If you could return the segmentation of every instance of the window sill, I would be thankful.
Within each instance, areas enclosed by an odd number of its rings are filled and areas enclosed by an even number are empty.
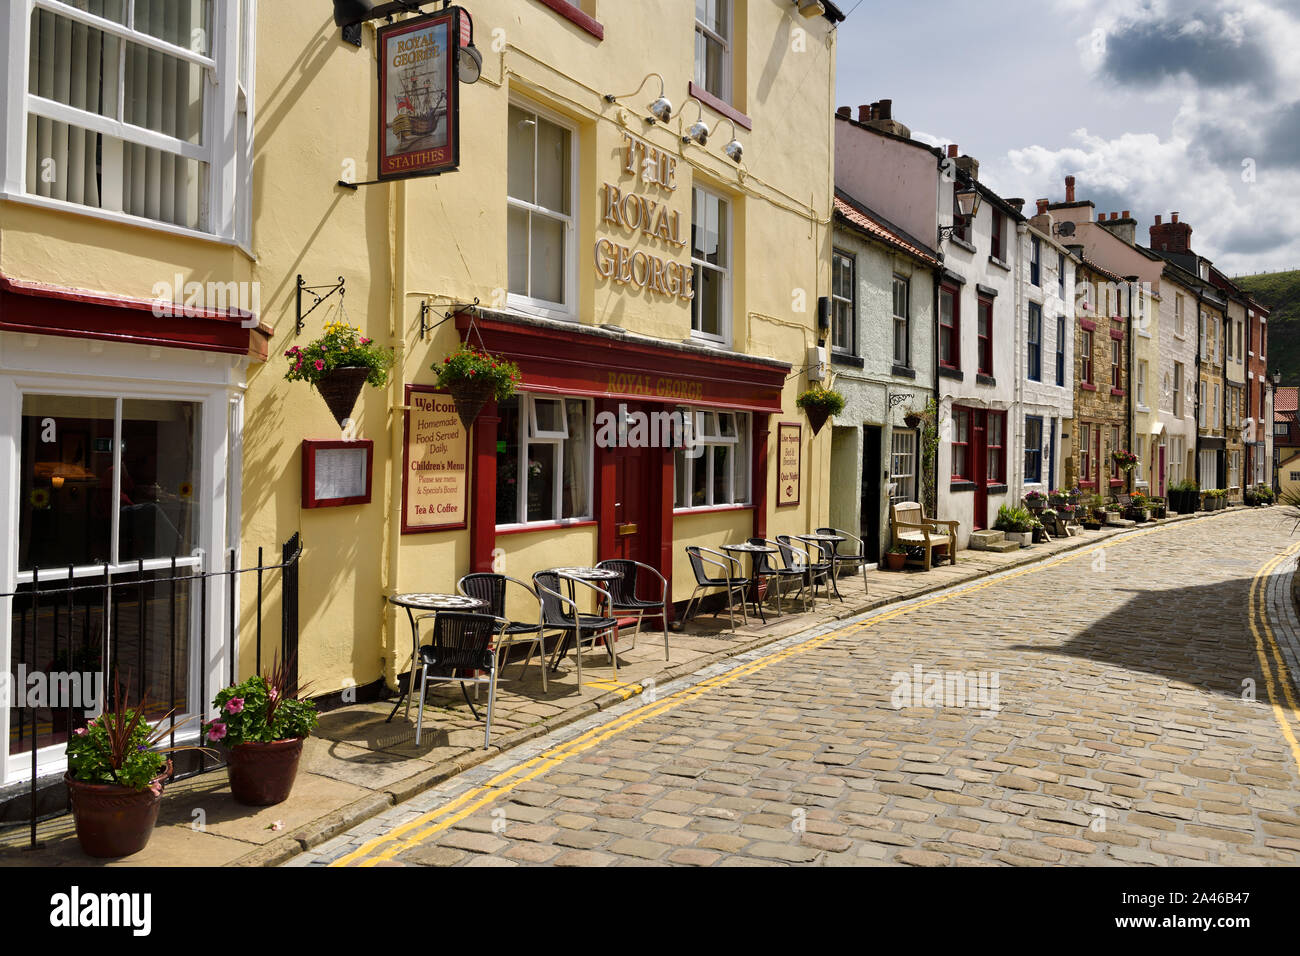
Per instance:
[[[976,487],[975,483],[967,479],[955,478],[950,483],[950,492],[963,492],[974,491]]]
[[[1078,317],[1077,322],[1080,328],[1085,331],[1094,332],[1096,331],[1096,323],[1091,320],[1080,317]]]
[[[982,373],[976,373],[976,384],[988,386],[996,386],[997,383],[995,377]]]
[[[1111,329],[1109,333],[1111,338],[1117,341],[1124,341],[1124,332],[1121,330]]]
[[[522,317],[547,319],[555,321],[577,323],[580,319],[575,311],[564,311],[533,304],[526,300],[522,300],[512,295],[508,295],[506,302],[506,312],[515,314]]]
[[[78,216],[84,216],[111,223],[161,232],[209,243],[236,248],[252,262],[257,262],[257,255],[240,240],[134,216],[44,197],[0,191],[0,199]]]
[[[1153,411],[1150,408],[1140,403],[1136,404],[1136,411],[1141,414],[1149,414]]]
[[[938,377],[954,379],[958,381],[964,381],[964,374],[960,369],[942,366],[937,369]]]
[[[909,366],[894,364],[891,368],[891,374],[897,377],[901,377],[915,380],[917,376],[916,371]]]
[[[568,0],[539,0],[542,4],[576,25],[594,37],[598,40],[603,40],[604,34],[604,29],[602,24]]]
[[[684,508],[674,508],[673,513],[674,517],[727,512],[735,512],[753,510],[754,504],[734,504],[728,505],[703,506]]]
[[[1079,382],[1079,388],[1086,391],[1097,391],[1097,386],[1093,384],[1086,382]]]
[[[533,524],[519,525],[498,525],[495,532],[497,536],[523,534],[544,531],[558,531],[597,526],[598,521],[594,519],[575,519],[562,522],[541,522]]]
[[[985,489],[986,493],[991,494],[1005,494],[1008,490],[1008,485],[1004,483],[993,483],[991,484],[986,484]]]
[[[752,121],[750,117],[692,81],[688,88],[688,95],[748,131],[752,131]]]
[[[846,353],[839,353],[832,351],[831,356],[832,364],[841,365],[858,369],[863,369],[865,366],[865,360],[861,357]]]
[[[960,238],[954,234],[948,239],[951,243],[968,252],[973,254],[977,252],[976,246]]]
[[[1086,489],[1095,491],[1097,486],[1097,482],[1088,480],[1090,481],[1079,481],[1078,485],[1080,489]]]
[[[1111,396],[1116,397],[1123,397],[1126,395],[1126,391],[1120,388],[1116,388],[1112,386],[1110,390]]]
[[[1010,265],[1000,258],[990,255],[988,260],[990,264],[1008,272],[1012,271]]]

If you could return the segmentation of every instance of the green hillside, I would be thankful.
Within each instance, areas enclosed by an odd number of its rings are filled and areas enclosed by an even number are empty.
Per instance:
[[[1281,369],[1283,385],[1300,385],[1300,270],[1242,277],[1233,280],[1239,285],[1253,294],[1256,299],[1271,310],[1269,322],[1268,361],[1270,374],[1275,369]]]

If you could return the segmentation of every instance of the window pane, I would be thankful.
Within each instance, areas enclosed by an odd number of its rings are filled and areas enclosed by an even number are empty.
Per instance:
[[[527,295],[529,290],[528,250],[530,213],[512,206],[508,212],[508,275],[509,291],[514,294]]]
[[[721,336],[722,332],[721,320],[722,310],[723,285],[721,274],[715,270],[696,265],[695,296],[692,303],[693,313],[693,328],[708,335]]]
[[[560,446],[555,444],[530,443],[528,459],[527,499],[527,521],[556,521],[555,506],[555,490],[557,478],[557,460]]]
[[[712,447],[713,463],[713,504],[727,504],[732,502],[730,488],[732,447],[728,445],[717,445]]]
[[[727,15],[730,0],[696,0],[696,20],[720,36],[726,37],[730,34]]]
[[[115,401],[106,399],[40,395],[27,395],[23,397],[19,485],[19,527],[18,560],[20,570],[88,565],[111,560],[110,542],[114,509],[112,492],[114,473],[113,445]]]
[[[536,116],[512,105],[509,109],[508,152],[508,196],[528,202],[534,202],[534,143],[537,123]]]
[[[534,214],[531,218],[531,271],[530,296],[558,304],[564,302],[565,244],[565,224],[540,214]]]
[[[188,556],[195,544],[198,492],[197,404],[156,401],[130,400],[123,402],[120,494],[119,557],[120,561]]]
[[[589,466],[591,441],[589,418],[589,407],[586,401],[569,399],[564,402],[569,438],[563,442],[564,466],[562,496],[563,518],[584,518],[590,515],[590,470]]]
[[[134,0],[134,29],[175,45],[183,47],[201,55],[208,55],[210,51],[210,0]]]
[[[537,129],[537,203],[544,207],[567,215],[570,211],[570,185],[571,181],[570,144],[570,132],[539,117]]]
[[[674,454],[674,474],[675,490],[674,505],[678,508],[684,508],[690,505],[687,492],[690,462],[683,449],[677,449]]]
[[[690,505],[695,506],[701,506],[709,504],[708,495],[708,476],[710,460],[706,453],[694,459],[691,478],[691,494]]]
[[[500,422],[497,429],[497,489],[496,524],[513,524],[519,521],[518,503],[521,488],[519,479],[520,465],[520,399],[516,395],[499,404]]]

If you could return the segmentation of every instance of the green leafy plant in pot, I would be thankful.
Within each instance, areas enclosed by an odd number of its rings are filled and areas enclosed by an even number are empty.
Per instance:
[[[217,693],[213,704],[219,716],[204,727],[205,740],[228,747],[228,768],[232,794],[239,803],[252,806],[268,806],[284,802],[292,790],[305,739],[315,729],[318,718],[314,701],[300,699],[291,687],[291,667],[276,659],[268,675],[254,675]]]
[[[313,385],[321,395],[340,428],[350,416],[363,386],[383,387],[387,384],[389,371],[395,359],[392,350],[376,346],[371,339],[360,335],[360,330],[342,321],[327,324],[323,335],[304,347],[294,346],[283,353],[291,365],[284,378],[289,381],[305,381]]]
[[[440,365],[435,365],[438,386],[450,393],[456,405],[458,415],[466,429],[472,425],[485,405],[492,400],[503,401],[513,395],[521,378],[518,366],[513,362],[474,348],[467,343],[445,357]]]
[[[67,743],[68,770],[63,777],[69,792],[78,841],[86,855],[98,858],[126,857],[145,849],[157,821],[165,780],[172,774],[172,763],[166,754],[189,750],[206,750],[198,746],[157,746],[185,722],[171,720],[174,710],[166,713],[155,726],[144,718],[150,707],[146,698],[130,706],[115,672],[110,709],[73,732]]]
[[[885,552],[886,565],[890,571],[900,571],[904,569],[908,553],[907,549],[903,546],[899,545],[895,545]]]
[[[818,434],[828,418],[842,412],[845,406],[845,399],[840,393],[816,383],[810,388],[798,396],[796,403],[807,414],[814,435]]]

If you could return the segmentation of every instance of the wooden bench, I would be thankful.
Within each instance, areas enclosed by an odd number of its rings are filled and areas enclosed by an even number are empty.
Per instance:
[[[959,522],[926,518],[922,504],[915,502],[900,502],[891,506],[892,545],[921,550],[922,558],[907,557],[908,563],[921,563],[926,571],[930,570],[933,564],[933,552],[945,548],[949,563],[955,564],[956,538]]]

